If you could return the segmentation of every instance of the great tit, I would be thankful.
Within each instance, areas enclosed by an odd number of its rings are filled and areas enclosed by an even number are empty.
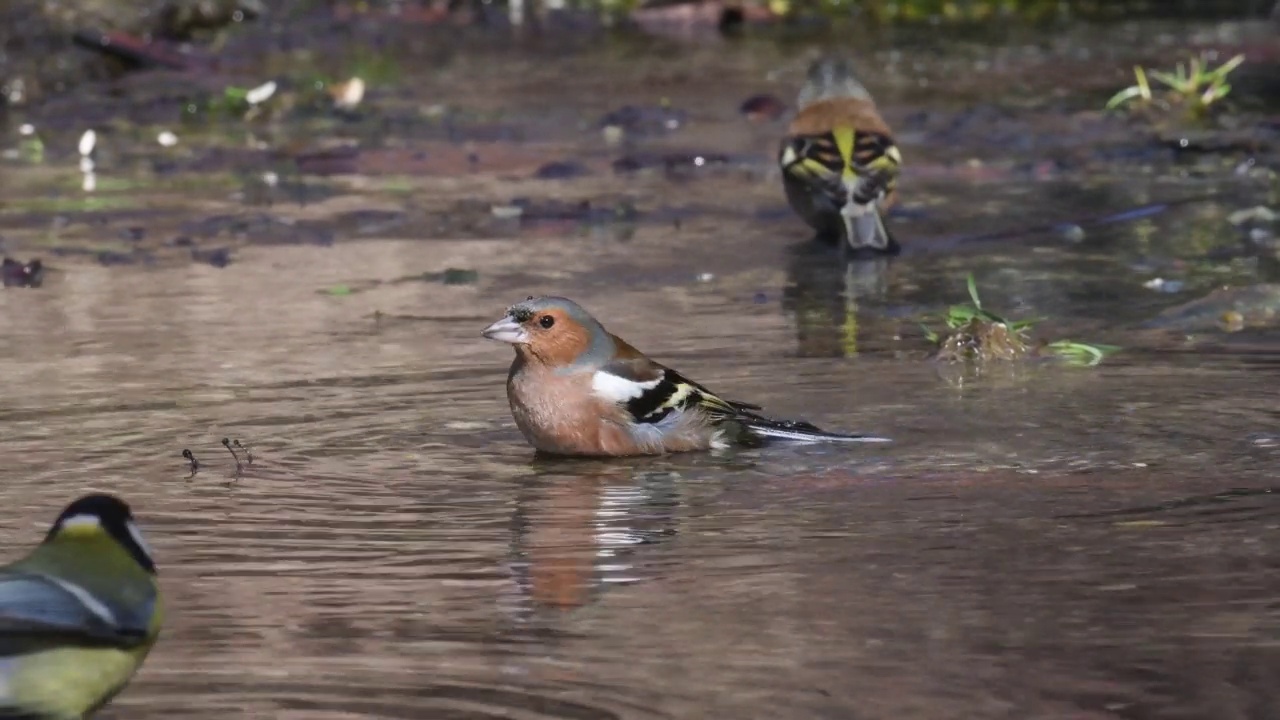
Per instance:
[[[902,158],[891,133],[866,88],[855,78],[849,62],[841,58],[823,58],[812,63],[797,101],[797,112],[780,147],[778,159],[788,202],[796,213],[825,241],[840,242],[856,256],[895,254],[901,249],[887,228],[880,214],[896,201],[896,184]]]
[[[59,516],[40,545],[22,559],[0,569],[0,719],[65,720],[84,718],[103,706],[127,684],[156,641],[161,626],[162,614],[155,564],[127,504],[111,495],[91,494],[72,502]]]

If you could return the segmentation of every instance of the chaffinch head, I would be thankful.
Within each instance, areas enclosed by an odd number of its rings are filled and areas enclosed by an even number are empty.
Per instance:
[[[773,420],[756,413],[758,406],[726,400],[675,371],[653,361],[625,341],[609,333],[595,318],[574,302],[562,297],[528,297],[483,331],[485,337],[514,345],[516,355],[508,375],[507,394],[515,422],[528,442],[543,453],[576,456],[632,456],[727,447],[733,443],[753,445],[767,438],[812,442],[819,441],[886,442],[885,438],[828,433],[806,422]]]
[[[902,156],[867,90],[857,81],[847,60],[827,58],[813,62],[797,101],[798,111],[778,152],[788,204],[825,240],[842,241],[855,253],[896,254],[900,249],[879,214],[896,202],[896,183]]]

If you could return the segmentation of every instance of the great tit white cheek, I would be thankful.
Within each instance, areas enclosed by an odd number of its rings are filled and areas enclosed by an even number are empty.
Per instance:
[[[154,562],[153,554],[149,545],[143,537],[141,532],[135,523],[131,520],[126,521],[126,527],[131,537],[146,556]]]

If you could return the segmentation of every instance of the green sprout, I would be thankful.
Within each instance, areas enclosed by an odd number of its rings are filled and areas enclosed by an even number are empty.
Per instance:
[[[1065,340],[1036,345],[1031,336],[1031,329],[1042,319],[1011,320],[983,307],[973,274],[967,276],[967,286],[970,302],[951,306],[940,319],[945,326],[945,332],[938,332],[921,322],[925,336],[937,349],[937,358],[950,362],[982,362],[998,360],[1017,360],[1032,356],[1051,356],[1072,364],[1090,366],[1096,365],[1106,356],[1120,349],[1114,346],[1088,344]]]
[[[973,274],[967,276],[967,287],[971,305],[954,305],[947,309],[947,313],[941,318],[949,330],[958,330],[978,320],[1006,326],[1011,332],[1020,333],[1034,325],[1039,320],[1025,320],[1012,322],[989,310],[983,309]],[[921,322],[921,326],[930,342],[938,343],[941,339],[940,335]]]
[[[1231,87],[1227,76],[1244,62],[1245,56],[1240,53],[1215,69],[1201,58],[1193,58],[1187,63],[1178,63],[1173,74],[1154,70],[1148,71],[1140,66],[1134,68],[1136,84],[1117,92],[1106,104],[1106,109],[1114,110],[1139,101],[1141,107],[1185,105],[1191,114],[1200,115],[1229,94]],[[1167,90],[1159,96],[1154,92],[1149,77],[1166,86]]]

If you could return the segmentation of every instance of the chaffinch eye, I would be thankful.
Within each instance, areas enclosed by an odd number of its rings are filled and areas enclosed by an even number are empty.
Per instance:
[[[551,328],[555,323],[555,318],[549,315],[543,315],[539,320],[539,324],[542,328],[547,329]]]

